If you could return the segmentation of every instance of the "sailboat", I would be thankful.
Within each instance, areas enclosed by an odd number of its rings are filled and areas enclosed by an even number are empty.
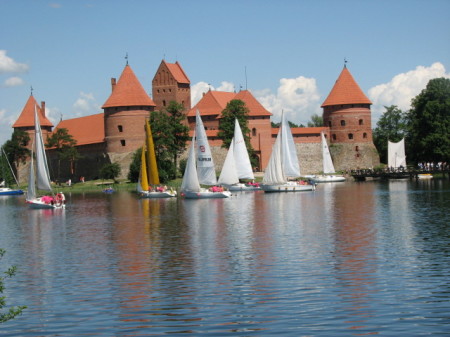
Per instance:
[[[55,196],[52,190],[44,144],[39,119],[36,107],[35,108],[35,136],[31,153],[31,159],[28,182],[28,187],[26,201],[30,206],[31,208],[48,209],[65,208],[65,199],[64,195],[61,191]],[[49,191],[51,195],[45,195],[41,197],[37,197],[37,190],[42,190]],[[35,163],[33,157],[33,152],[36,157]]]
[[[244,138],[238,121],[236,118],[235,123],[234,136],[232,140],[220,175],[218,181],[218,183],[226,187],[231,191],[253,191],[261,189],[258,183],[254,183],[254,176]],[[239,179],[248,179],[252,181],[248,183],[241,183]]]
[[[146,121],[145,127],[146,133],[146,141],[142,149],[141,160],[141,165],[139,179],[137,186],[137,190],[140,196],[144,198],[168,198],[176,196],[176,191],[160,185],[159,175],[157,165],[152,134],[149,121]]]
[[[402,167],[406,168],[406,160],[405,149],[404,138],[398,142],[394,142],[388,141],[388,167],[393,168],[398,168]]]
[[[205,130],[198,110],[197,109],[196,120],[196,125],[189,151],[186,167],[183,178],[181,188],[181,197],[192,199],[215,198],[226,198],[231,196],[231,192],[223,189],[222,187],[216,186],[217,182],[214,164]],[[211,188],[207,189],[200,186],[200,184],[213,186]]]
[[[281,126],[279,131],[267,166],[264,174],[262,188],[266,192],[291,192],[310,191],[315,190],[315,184],[301,181],[291,181],[287,178],[296,178],[300,177],[300,170],[295,145],[290,127],[284,117],[284,113],[282,113],[282,119]]]
[[[16,177],[9,162],[3,147],[1,147],[1,151],[0,156],[4,156],[5,160],[5,164],[4,162],[2,166],[4,172],[3,173],[3,180],[0,184],[0,196],[5,195],[20,195],[24,194],[23,190],[19,189],[13,189],[7,186],[6,185],[6,180],[5,165],[7,164],[11,174],[13,176],[17,186],[19,185]]]
[[[345,176],[340,175],[336,175],[336,172],[334,167],[329,149],[324,133],[322,131],[321,136],[321,142],[323,161],[323,175],[315,175],[311,177],[316,183],[337,182],[342,182],[346,180]]]

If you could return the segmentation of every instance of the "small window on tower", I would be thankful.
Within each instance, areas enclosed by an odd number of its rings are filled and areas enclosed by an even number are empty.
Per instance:
[[[163,100],[163,106],[166,106],[166,102],[167,101]]]
[[[119,132],[123,132],[123,126],[122,125],[118,125],[118,130]]]
[[[123,138],[122,140],[120,140],[122,146],[126,146],[126,142]]]
[[[363,138],[366,139],[367,137],[367,133],[363,133]]]
[[[351,133],[348,134],[348,139],[352,140],[353,138],[353,134]]]
[[[336,140],[336,134],[333,134],[332,136],[333,140]]]
[[[346,124],[345,120],[341,120],[340,124],[341,122],[341,126],[345,126]]]
[[[328,126],[331,127],[332,125],[331,119],[329,122],[328,120]]]
[[[360,119],[359,121],[359,125],[363,125],[364,123],[363,124],[363,119]]]
[[[256,128],[253,128],[252,131],[252,136],[256,136]]]

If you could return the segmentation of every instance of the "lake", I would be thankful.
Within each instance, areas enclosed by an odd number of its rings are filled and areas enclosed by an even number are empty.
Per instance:
[[[320,184],[315,192],[268,194],[261,192],[239,193],[228,199],[192,200],[177,199],[143,200],[131,192],[67,194],[68,205],[65,210],[31,210],[24,204],[24,197],[4,197],[0,199],[0,247],[8,250],[0,263],[0,271],[11,265],[18,265],[17,275],[6,281],[7,305],[28,305],[21,316],[0,325],[0,336],[155,336],[180,334],[196,336],[356,336],[373,334],[385,336],[442,335],[450,333],[450,184],[448,178],[424,181],[395,180]]]

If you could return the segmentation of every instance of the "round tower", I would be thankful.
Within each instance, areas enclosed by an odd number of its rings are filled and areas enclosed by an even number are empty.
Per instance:
[[[145,120],[149,118],[150,111],[154,111],[155,104],[145,91],[130,66],[127,64],[118,81],[114,78],[111,79],[112,93],[102,107],[104,110],[104,119],[106,151],[109,153],[127,153],[132,152],[143,145],[145,138]]]
[[[334,160],[336,168],[340,170],[349,169],[373,167],[379,164],[379,157],[375,147],[373,144],[371,122],[371,112],[370,107],[372,103],[363,92],[345,65],[342,71],[328,96],[321,106],[323,109],[323,117],[324,125],[330,128],[330,150]]]

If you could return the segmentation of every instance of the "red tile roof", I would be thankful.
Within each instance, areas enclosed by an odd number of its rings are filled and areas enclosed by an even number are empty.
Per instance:
[[[347,68],[345,66],[340,75],[328,96],[321,106],[322,107],[334,105],[353,104],[372,104],[372,103],[363,92]]]
[[[101,108],[117,107],[122,106],[155,106],[155,103],[153,101],[145,91],[138,79],[129,65],[126,65],[121,75],[110,96]]]
[[[46,118],[44,114],[41,113],[41,108],[32,95],[31,94],[25,105],[19,117],[13,125],[12,128],[21,127],[30,127],[34,126],[35,106],[37,107],[38,114],[41,126],[48,126],[53,127],[53,124]]]
[[[58,129],[66,128],[69,134],[77,141],[77,145],[84,145],[104,142],[105,133],[104,128],[104,113],[98,114],[82,117],[72,119],[64,120],[59,123],[54,130],[54,133]]]
[[[248,90],[241,91],[237,93],[217,91],[213,91],[209,90],[200,100],[188,113],[187,115],[191,117],[195,116],[197,109],[199,110],[201,115],[220,115],[230,101],[234,99],[238,99],[244,101],[246,105],[249,110],[249,116],[265,116],[263,115],[271,116],[272,114],[264,108]]]
[[[174,78],[178,83],[182,83],[189,84],[190,82],[189,78],[188,77],[182,68],[178,61],[175,63],[168,63],[163,60],[170,72]]]

